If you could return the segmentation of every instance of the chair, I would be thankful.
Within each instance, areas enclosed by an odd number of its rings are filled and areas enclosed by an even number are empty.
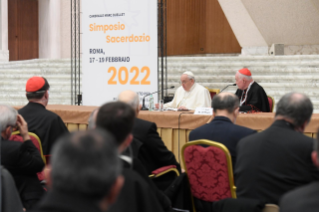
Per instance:
[[[41,142],[38,136],[35,134],[31,132],[27,133],[29,134],[31,140],[35,146],[39,151],[42,159],[44,163],[45,165],[46,163],[46,158],[44,157],[42,147]],[[20,132],[18,131],[14,131],[9,139],[10,140],[14,141],[23,142],[23,138],[20,136]],[[45,178],[44,172],[42,171],[37,173],[38,179],[41,181],[43,181]]]
[[[279,206],[274,204],[266,204],[263,210],[261,211],[264,212],[279,212]]]
[[[206,87],[205,87],[209,92],[212,100],[214,96],[220,93],[220,89],[213,89]]]
[[[273,97],[268,95],[267,97],[268,97],[269,106],[270,108],[270,112],[273,112],[274,107],[275,103],[275,101]]]
[[[177,176],[177,177],[181,175],[180,174],[175,165],[169,165],[171,166],[167,166],[159,168],[153,171],[152,170],[152,174],[148,176],[151,178],[156,178],[166,174],[167,173],[171,172],[175,172]]]
[[[233,172],[231,158],[229,151],[223,144],[216,142],[202,139],[204,140],[198,140],[186,143],[182,148],[182,160],[185,168],[185,172],[187,173],[191,190],[194,211],[196,211],[194,203],[193,197],[209,202],[213,202],[227,198],[236,198],[236,188],[234,185]],[[201,146],[203,145],[208,147]]]
[[[28,132],[29,135],[31,140],[36,147],[39,151],[42,159],[43,159],[43,160],[46,165],[46,159],[43,154],[43,151],[41,141],[39,137],[34,133],[30,132]],[[15,138],[12,136],[16,135],[20,135],[20,132],[19,131],[16,131],[12,132],[12,134],[10,138]],[[17,141],[24,141],[22,140],[14,140]],[[9,140],[13,140],[15,139],[11,139]]]

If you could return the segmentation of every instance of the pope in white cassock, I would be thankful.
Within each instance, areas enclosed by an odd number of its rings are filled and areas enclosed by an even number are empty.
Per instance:
[[[198,107],[211,107],[211,97],[209,92],[207,89],[200,85],[195,82],[195,77],[193,73],[188,71],[184,72],[181,76],[181,82],[182,86],[181,86],[176,90],[174,98],[171,102],[164,104],[164,108],[177,108],[180,110],[194,110]]]

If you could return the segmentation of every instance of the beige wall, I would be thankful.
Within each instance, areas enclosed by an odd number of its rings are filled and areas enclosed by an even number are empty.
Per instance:
[[[39,58],[54,59],[66,58],[70,58],[71,41],[70,32],[71,28],[70,5],[71,4],[70,0],[40,0],[39,3]]]
[[[264,51],[274,43],[285,44],[285,54],[319,54],[319,0],[234,0],[218,0],[229,22],[238,41],[243,49],[247,50],[251,49],[256,50],[260,49]]]
[[[61,3],[61,47],[61,58],[70,58],[71,56],[71,37],[70,33],[71,27],[71,17],[70,12],[71,4],[70,0],[62,0]]]

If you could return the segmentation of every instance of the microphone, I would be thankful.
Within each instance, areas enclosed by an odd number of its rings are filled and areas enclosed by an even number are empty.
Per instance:
[[[220,93],[224,91],[226,89],[231,86],[236,86],[236,83],[232,84],[230,84],[223,88],[220,92]]]
[[[154,94],[161,92],[160,90],[153,92],[148,94],[144,96],[142,102],[142,106],[141,110],[149,110],[145,105],[145,99],[146,97],[151,95]],[[172,89],[176,87],[174,86],[170,86],[172,87],[165,88],[162,90]]]

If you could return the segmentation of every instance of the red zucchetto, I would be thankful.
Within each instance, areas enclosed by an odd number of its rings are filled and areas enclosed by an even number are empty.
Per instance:
[[[245,68],[241,69],[240,68],[239,73],[240,73],[246,76],[251,76],[251,71],[250,73],[249,69]]]
[[[35,92],[40,90],[45,84],[46,83],[44,78],[42,77],[41,77],[36,76],[29,78],[26,84],[26,92]]]

